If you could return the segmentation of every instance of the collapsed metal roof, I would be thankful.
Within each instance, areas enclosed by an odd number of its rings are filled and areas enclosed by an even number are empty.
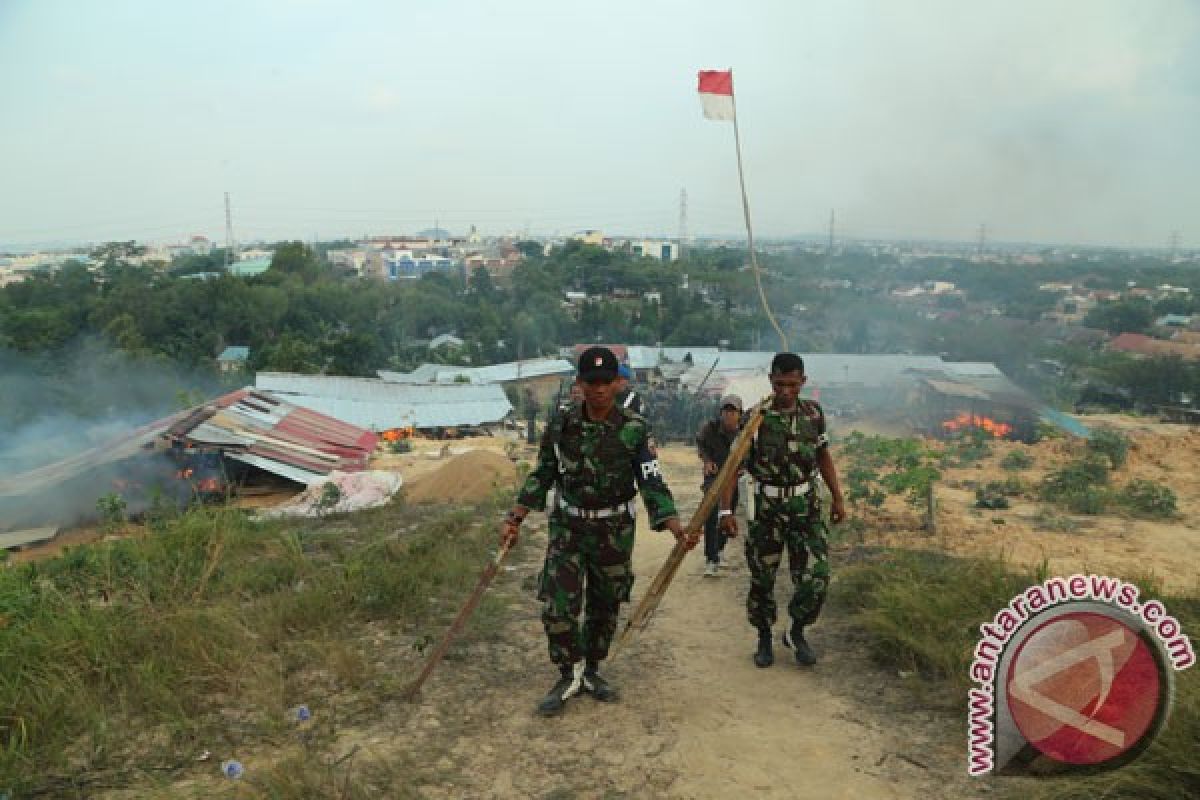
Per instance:
[[[47,490],[96,469],[145,453],[162,452],[172,441],[191,447],[220,450],[224,455],[300,483],[312,483],[334,470],[353,472],[365,469],[378,439],[374,432],[308,409],[271,394],[246,388],[140,427],[102,445],[78,452],[66,459],[0,480],[0,497],[17,497]]]
[[[166,437],[194,446],[218,448],[226,456],[301,483],[311,483],[335,471],[359,471],[364,470],[379,438],[374,432],[301,406],[268,393],[251,389],[243,389],[224,396],[195,410],[186,417],[167,428]]]

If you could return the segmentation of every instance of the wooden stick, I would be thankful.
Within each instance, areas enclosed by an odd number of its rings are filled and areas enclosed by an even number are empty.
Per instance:
[[[768,397],[752,409],[751,415],[732,445],[729,454],[713,482],[707,490],[685,529],[685,538],[694,536],[703,530],[704,523],[717,503],[724,488],[730,480],[734,480],[772,398]],[[612,648],[614,657],[635,627],[640,630],[645,628],[673,580],[678,569],[688,551],[682,542],[677,542],[652,581],[646,593],[633,611]]]
[[[484,569],[474,590],[462,607],[446,633],[431,654],[417,679],[402,695],[405,700],[412,701],[423,684],[445,655],[453,639],[462,629],[470,616],[478,605],[484,592],[496,574],[503,560],[511,548],[512,544],[505,540],[494,558]]]

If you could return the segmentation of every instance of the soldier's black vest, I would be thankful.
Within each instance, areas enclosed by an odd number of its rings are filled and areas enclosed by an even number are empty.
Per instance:
[[[611,507],[630,501],[636,493],[634,466],[635,453],[620,439],[619,432],[624,425],[641,417],[634,412],[616,405],[607,422],[592,422],[585,420],[585,410],[579,406],[562,415],[560,422],[553,430],[553,443],[559,466],[559,480],[564,496],[570,502],[589,509]]]
[[[795,485],[809,480],[816,471],[816,456],[820,433],[819,426],[821,415],[819,407],[810,400],[799,399],[796,414],[769,414],[759,428],[751,452],[748,467],[752,477],[762,482],[774,485]]]

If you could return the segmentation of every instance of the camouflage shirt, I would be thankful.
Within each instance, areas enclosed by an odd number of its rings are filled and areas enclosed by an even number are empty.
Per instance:
[[[825,418],[820,406],[811,400],[798,399],[796,409],[788,413],[768,408],[746,458],[746,469],[755,480],[777,486],[799,484],[809,480],[817,470],[817,452],[828,445]]]
[[[537,465],[518,492],[517,503],[532,509],[544,511],[547,492],[557,483],[565,504],[586,509],[610,508],[628,502],[639,489],[654,529],[661,530],[666,521],[677,514],[671,493],[662,475],[645,418],[615,404],[607,419],[597,422],[587,420],[582,404],[570,408],[553,424],[548,426],[541,443]]]

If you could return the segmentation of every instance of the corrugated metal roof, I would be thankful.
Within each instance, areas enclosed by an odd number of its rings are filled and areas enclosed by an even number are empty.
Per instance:
[[[463,385],[467,388],[492,390],[490,400],[464,400],[454,396],[439,401],[435,393],[426,393],[420,402],[358,400],[314,395],[289,395],[288,399],[298,405],[377,431],[409,426],[421,429],[482,425],[498,423],[510,413],[513,407],[499,385],[491,384],[482,386]],[[458,386],[416,386],[397,384],[406,389],[458,389]]]
[[[920,356],[885,354],[818,354],[800,354],[805,363],[805,371],[810,386],[824,388],[848,386],[863,388],[882,388],[906,381],[904,373],[910,370],[933,370],[942,373],[946,365],[939,356]],[[775,353],[764,351],[723,351],[718,354],[714,373],[705,388],[741,373],[767,373]],[[714,363],[697,361],[696,365],[682,376],[681,383],[688,387],[695,387],[702,382]]]
[[[574,373],[574,367],[570,362],[562,359],[535,359],[517,362],[510,362],[474,368],[458,368],[450,367],[439,370],[436,379],[439,384],[461,383],[464,377],[471,383],[480,384],[508,382],[552,375],[568,375]]]
[[[393,383],[431,383],[435,382],[439,370],[445,368],[445,365],[425,363],[408,373],[380,370],[376,373],[380,379]]]
[[[465,383],[431,384],[397,383],[385,380],[263,372],[256,375],[256,383],[262,388],[270,387],[281,396],[297,405],[367,429],[379,431],[400,427],[432,428],[492,424],[503,420],[512,410],[512,406],[499,383]]]
[[[574,372],[574,366],[566,359],[542,358],[477,367],[458,367],[446,365],[425,364],[410,373],[393,372],[381,370],[376,373],[384,382],[408,384],[434,383],[443,384],[484,384],[508,382],[551,375],[568,375]]]
[[[661,347],[633,345],[627,347],[628,364],[633,369],[654,369],[664,362],[683,363],[690,353],[693,363],[698,363],[703,360],[710,364],[721,352],[718,348],[708,347]]]
[[[349,401],[405,405],[444,405],[470,403],[492,403],[502,398],[507,400],[502,388],[493,384],[454,383],[446,384],[423,384],[401,383],[377,379],[267,372],[259,372],[256,376],[256,387],[290,398],[294,396],[320,397]],[[338,420],[347,418],[333,414]]]

